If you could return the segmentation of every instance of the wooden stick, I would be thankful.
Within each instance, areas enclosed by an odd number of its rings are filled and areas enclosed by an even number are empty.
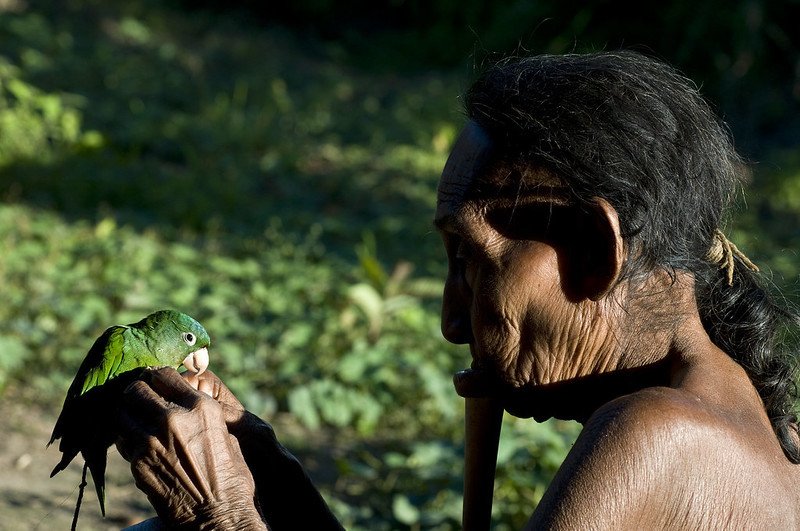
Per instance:
[[[79,490],[74,513],[71,527],[71,531],[76,531],[77,527],[77,523],[82,500],[87,483],[86,479],[87,475],[88,464],[84,463],[82,474],[82,479],[79,485]]]
[[[465,405],[465,456],[464,497],[462,517],[462,527],[464,531],[487,531],[490,527],[497,453],[502,421],[503,409],[495,398],[467,398]]]

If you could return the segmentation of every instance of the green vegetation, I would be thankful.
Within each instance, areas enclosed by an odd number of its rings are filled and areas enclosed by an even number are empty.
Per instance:
[[[396,73],[390,63],[367,69],[366,51],[355,57],[353,47],[382,42],[390,33],[323,40],[280,27],[255,24],[246,11],[205,12],[156,1],[112,2],[81,0],[57,3],[0,1],[0,96],[0,393],[40,401],[55,410],[90,343],[107,325],[135,321],[156,308],[173,307],[197,317],[212,334],[212,366],[253,411],[278,424],[288,445],[304,455],[348,529],[455,529],[460,518],[462,403],[452,390],[451,373],[468,364],[468,353],[443,341],[437,315],[444,268],[438,237],[430,227],[437,177],[462,120],[457,96],[468,83],[460,67],[422,66]],[[761,264],[771,266],[779,286],[797,289],[800,204],[800,159],[785,145],[757,169],[747,211],[736,220],[735,240]],[[578,430],[572,423],[539,423],[507,419],[501,449],[496,508],[496,529],[517,529],[525,522]],[[568,45],[562,35],[544,50]],[[441,42],[424,40],[419,48],[441,46]]]

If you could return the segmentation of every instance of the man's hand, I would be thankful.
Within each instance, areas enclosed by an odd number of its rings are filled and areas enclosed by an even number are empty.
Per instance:
[[[117,446],[122,456],[130,462],[137,487],[145,493],[161,519],[169,528],[203,529],[219,528],[232,529],[266,529],[254,503],[255,486],[236,439],[228,432],[226,421],[237,423],[244,414],[244,408],[215,375],[183,378],[173,369],[165,368],[151,371],[149,382],[138,380],[126,389],[120,419],[120,439]]]
[[[246,410],[235,396],[221,380],[209,369],[198,375],[194,372],[188,371],[182,374],[185,381],[192,387],[197,390],[206,394],[218,402],[222,407],[225,421],[229,428],[242,422]]]

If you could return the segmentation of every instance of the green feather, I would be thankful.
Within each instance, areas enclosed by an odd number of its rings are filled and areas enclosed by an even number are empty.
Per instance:
[[[95,343],[86,358],[86,374],[83,380],[80,392],[81,395],[93,388],[103,384],[118,373],[115,369],[121,367],[124,356],[125,334],[127,327],[121,326],[115,326],[108,329]],[[76,382],[80,383],[80,379],[76,378]],[[79,370],[79,376],[84,371]]]
[[[59,450],[64,454],[51,473],[51,477],[66,467],[80,451],[92,475],[103,515],[105,515],[104,498],[104,478],[107,449],[116,439],[114,418],[117,414],[121,392],[148,367],[178,367],[189,355],[210,345],[208,333],[197,321],[185,314],[171,310],[162,310],[149,315],[137,323],[110,327],[95,341],[81,364],[69,389],[48,445],[60,438]]]

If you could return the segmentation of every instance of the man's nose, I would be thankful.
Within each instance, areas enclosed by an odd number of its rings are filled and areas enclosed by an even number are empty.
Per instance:
[[[450,342],[456,344],[466,344],[471,342],[473,338],[469,310],[470,302],[463,295],[459,294],[452,282],[446,282],[443,296],[441,326],[442,333],[445,339]]]

